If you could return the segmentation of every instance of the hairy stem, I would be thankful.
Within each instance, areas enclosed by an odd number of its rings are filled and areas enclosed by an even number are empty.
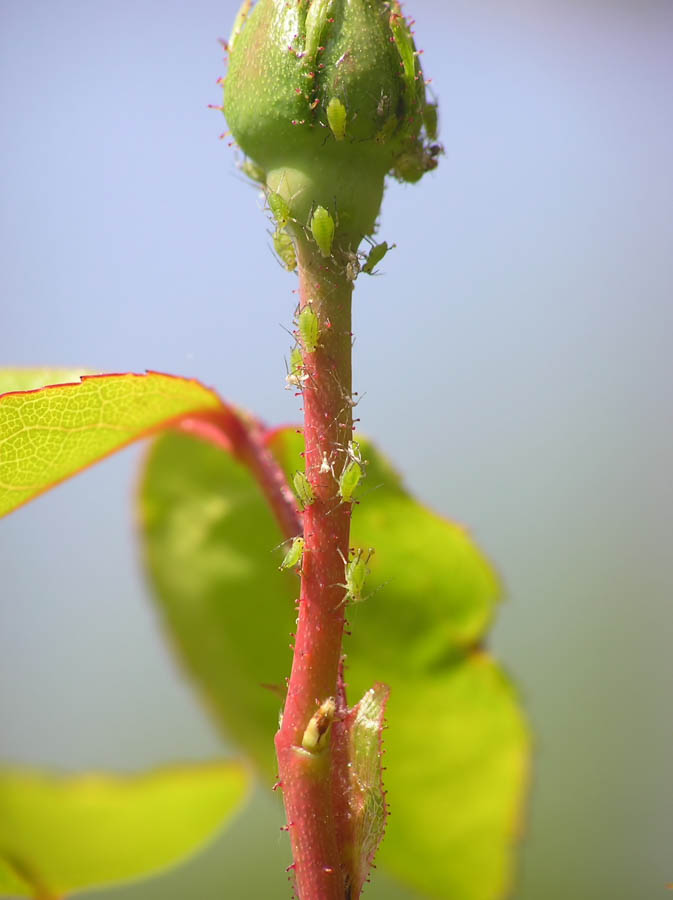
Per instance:
[[[349,548],[350,504],[340,502],[337,479],[352,432],[351,379],[351,283],[333,257],[325,261],[317,252],[316,247],[300,237],[297,248],[300,290],[300,308],[311,307],[319,320],[319,340],[314,352],[303,351],[304,376],[303,389],[305,449],[305,468],[315,499],[304,511],[304,551],[295,650],[282,724],[276,736],[276,748],[294,859],[296,887],[300,900],[344,900],[348,893],[339,857],[332,797],[333,768],[329,734],[324,745],[315,750],[306,750],[306,730],[322,703],[336,696],[345,615],[344,564]]]

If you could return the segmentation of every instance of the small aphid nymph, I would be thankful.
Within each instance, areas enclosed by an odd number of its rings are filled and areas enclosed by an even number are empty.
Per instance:
[[[278,228],[273,235],[273,241],[275,250],[287,271],[291,272],[295,270],[297,266],[296,254],[293,241],[290,235]]]
[[[277,223],[279,229],[285,228],[288,224],[290,220],[290,210],[284,198],[279,194],[269,190],[267,193],[267,199],[269,207]]]
[[[318,347],[320,331],[319,320],[309,301],[301,310],[296,320],[300,339],[304,350],[308,353],[314,353]]]
[[[392,247],[387,244],[387,241],[373,246],[370,251],[365,262],[362,266],[362,271],[371,275],[376,267],[383,259]]]
[[[423,109],[423,120],[427,136],[429,140],[433,141],[437,140],[438,130],[438,108],[437,104],[430,103],[426,103]]]
[[[293,539],[291,545],[279,567],[279,570],[283,570],[296,567],[301,563],[304,547],[304,538],[299,536]]]
[[[251,180],[260,184],[265,184],[266,178],[266,173],[261,167],[249,159],[245,159],[240,164],[241,171]]]
[[[345,583],[338,586],[345,588],[346,592],[343,603],[351,602],[358,603],[364,601],[363,591],[365,582],[367,577],[370,573],[368,566],[369,561],[374,553],[373,549],[369,550],[365,559],[365,551],[359,548],[353,552],[353,556],[346,560],[344,558],[345,574]]]
[[[338,97],[332,97],[327,107],[326,112],[328,123],[336,141],[340,141],[344,140],[346,133],[347,109]]]
[[[345,503],[352,501],[354,493],[363,475],[363,471],[359,462],[349,459],[346,463],[342,472],[339,478],[339,486],[338,491],[340,499]]]
[[[312,505],[315,500],[313,489],[305,473],[301,471],[296,471],[293,477],[293,483],[297,497],[303,509]]]
[[[304,370],[301,349],[296,345],[292,350],[290,356],[290,370],[286,377],[287,386],[295,387],[301,390],[308,376]]]
[[[312,216],[310,226],[313,237],[317,244],[321,254],[325,259],[331,256],[332,245],[335,231],[335,224],[333,219],[328,210],[321,206],[317,206]]]

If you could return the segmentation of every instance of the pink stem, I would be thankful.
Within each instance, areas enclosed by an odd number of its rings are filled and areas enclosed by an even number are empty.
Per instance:
[[[296,887],[300,900],[345,900],[347,889],[339,852],[333,802],[333,754],[330,745],[321,753],[307,753],[302,747],[303,734],[320,705],[329,698],[336,698],[345,614],[344,563],[349,551],[350,504],[339,501],[338,483],[330,467],[340,469],[345,459],[342,453],[352,435],[351,380],[351,284],[332,259],[328,264],[300,239],[298,253],[301,309],[310,303],[320,322],[319,345],[313,353],[303,352],[304,375],[305,469],[316,500],[304,510],[304,548],[301,589],[294,657],[282,723],[275,742],[294,859]]]

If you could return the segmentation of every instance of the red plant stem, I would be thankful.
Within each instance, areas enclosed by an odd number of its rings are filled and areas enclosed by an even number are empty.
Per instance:
[[[314,353],[303,352],[305,382],[303,389],[305,449],[305,470],[316,499],[305,511],[301,591],[294,657],[283,718],[275,743],[294,860],[296,888],[300,900],[345,900],[346,888],[339,855],[332,798],[332,754],[329,748],[314,754],[302,749],[303,733],[322,702],[336,696],[345,615],[344,562],[348,557],[351,504],[339,502],[338,483],[331,469],[338,474],[345,463],[344,452],[352,435],[351,376],[351,304],[352,284],[332,257],[328,262],[319,257],[314,246],[299,239],[298,256],[301,309],[310,303],[320,322],[319,344]]]

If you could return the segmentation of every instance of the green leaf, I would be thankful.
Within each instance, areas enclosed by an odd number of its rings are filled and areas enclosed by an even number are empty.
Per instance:
[[[0,517],[85,467],[160,427],[164,427],[186,415],[223,407],[215,393],[195,381],[156,373],[143,375],[132,374],[84,376],[81,382],[51,386],[31,391],[6,393],[0,396]],[[45,377],[67,378],[69,373],[52,370],[15,371],[0,376],[0,386],[25,385]]]
[[[57,776],[23,770],[0,770],[0,896],[29,896],[49,900],[77,891],[145,877],[188,858],[217,832],[241,806],[248,792],[249,776],[239,763],[219,763],[167,768],[136,776],[89,775]]]
[[[361,502],[354,510],[352,545],[377,550],[370,560],[365,602],[349,607],[348,682],[351,695],[360,697],[375,680],[391,687],[385,743],[388,766],[385,777],[392,815],[378,858],[403,881],[432,896],[457,900],[494,900],[503,896],[511,879],[514,847],[527,777],[530,738],[513,689],[495,663],[476,648],[492,618],[498,595],[497,581],[489,565],[465,530],[428,511],[409,496],[385,458],[363,443],[368,475],[358,490]],[[295,574],[276,572],[284,553],[272,549],[284,539],[249,472],[225,453],[182,434],[166,434],[156,441],[149,456],[141,497],[147,556],[161,611],[184,663],[225,731],[239,741],[270,776],[275,772],[271,743],[282,698],[269,692],[265,685],[283,685],[291,664],[286,640],[293,627],[299,583]],[[271,445],[287,474],[300,468],[301,439],[290,429],[276,433]]]
[[[204,694],[208,709],[214,713],[223,729],[243,746],[269,778],[274,776],[276,769],[273,741],[291,662],[289,635],[296,617],[292,604],[300,586],[296,574],[278,571],[284,555],[281,534],[258,487],[246,469],[218,448],[180,433],[169,433],[156,439],[151,449],[141,490],[141,509],[147,560],[159,600],[161,614],[188,671]]]

